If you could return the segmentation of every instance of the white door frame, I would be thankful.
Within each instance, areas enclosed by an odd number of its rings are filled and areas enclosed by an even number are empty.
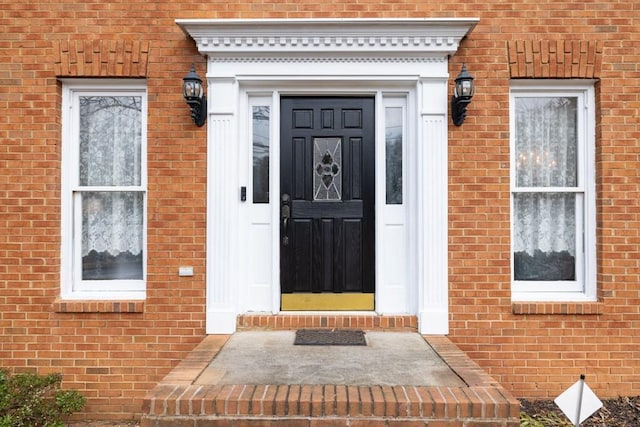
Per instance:
[[[419,332],[431,334],[448,334],[448,305],[447,182],[448,57],[455,53],[461,40],[478,23],[477,19],[322,19],[318,20],[176,20],[177,24],[194,39],[201,54],[208,56],[207,81],[208,90],[207,177],[207,333],[230,333],[235,331],[237,315],[253,308],[246,306],[240,283],[245,270],[240,236],[246,223],[242,220],[245,210],[239,199],[239,187],[246,184],[241,177],[247,146],[243,140],[247,93],[263,94],[278,102],[280,94],[372,94],[376,96],[376,113],[379,118],[385,96],[394,93],[407,94],[408,128],[412,142],[407,149],[415,156],[409,164],[407,196],[407,225],[409,266],[407,271],[406,306],[398,308],[395,303],[385,310],[384,283],[376,280],[376,311],[382,314],[400,311],[417,315]],[[271,312],[279,310],[278,256],[276,248],[272,253]],[[379,193],[377,189],[376,222],[376,254],[380,256],[378,241],[383,234]],[[275,224],[278,217],[277,198],[271,205],[273,248],[278,240]],[[384,188],[383,174],[376,173],[376,188]],[[272,172],[271,188],[279,188],[278,174]],[[278,162],[277,143],[270,157]],[[383,143],[377,130],[377,147]]]

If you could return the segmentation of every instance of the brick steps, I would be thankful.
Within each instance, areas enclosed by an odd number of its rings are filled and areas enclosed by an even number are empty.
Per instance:
[[[174,385],[158,390],[162,397],[149,399],[142,427],[188,425],[202,426],[215,425],[280,425],[285,421],[302,426],[320,425],[322,421],[331,421],[331,425],[351,425],[356,421],[379,425],[411,421],[415,425],[431,424],[442,425],[473,425],[516,426],[519,407],[513,408],[509,398],[494,387],[455,388],[443,387],[391,386],[294,385],[217,385],[195,386]]]
[[[490,377],[444,336],[425,336],[429,344],[465,383],[468,387],[363,385],[359,386],[333,385],[245,385],[194,384],[196,380],[229,337],[212,335],[205,338],[201,344],[151,391],[144,400],[141,427],[270,426],[298,426],[303,427],[332,426],[446,426],[469,427],[491,426],[514,427],[519,426],[520,403]],[[307,317],[295,324],[318,327]],[[270,320],[275,324],[291,320]]]

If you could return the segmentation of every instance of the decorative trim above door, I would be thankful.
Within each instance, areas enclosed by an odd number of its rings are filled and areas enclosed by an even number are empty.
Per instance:
[[[175,21],[196,43],[200,53],[208,57],[207,184],[207,333],[230,333],[236,330],[236,316],[255,311],[278,313],[280,308],[278,228],[279,202],[260,205],[260,219],[255,228],[263,240],[276,243],[255,254],[272,258],[272,263],[261,264],[267,280],[245,288],[240,285],[254,267],[247,264],[246,242],[256,237],[246,229],[249,205],[241,201],[238,195],[251,173],[241,159],[248,158],[247,104],[253,95],[263,97],[272,106],[274,120],[278,118],[277,104],[282,95],[373,96],[376,100],[376,118],[383,114],[386,100],[400,96],[405,100],[407,115],[407,171],[406,200],[400,213],[391,205],[376,208],[376,270],[375,309],[377,314],[417,315],[420,333],[447,334],[449,325],[448,296],[448,164],[447,159],[448,57],[456,52],[461,41],[477,24],[478,18],[460,19],[342,19],[246,20],[188,19]],[[279,194],[279,163],[270,164],[272,193]],[[384,154],[384,128],[376,133],[376,145]],[[273,133],[272,160],[279,156],[278,133]],[[384,191],[384,174],[376,173],[376,191]],[[385,240],[403,249],[398,251],[380,242]],[[383,160],[376,164],[376,171],[385,169]],[[401,272],[401,281],[387,271]],[[406,237],[398,238],[397,229]]]
[[[175,21],[196,43],[201,54],[256,53],[265,56],[278,52],[299,52],[307,55],[325,52],[348,54],[390,54],[395,57],[411,53],[422,56],[426,53],[436,53],[444,55],[454,54],[457,50],[461,39],[473,29],[478,22],[476,18],[450,19],[428,18],[424,19],[272,19],[236,20],[200,19],[180,19]]]

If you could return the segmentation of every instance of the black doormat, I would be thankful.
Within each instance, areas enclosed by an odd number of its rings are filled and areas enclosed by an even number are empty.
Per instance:
[[[314,345],[359,346],[367,346],[363,330],[341,330],[319,329],[302,329],[296,331],[296,335],[294,345]]]

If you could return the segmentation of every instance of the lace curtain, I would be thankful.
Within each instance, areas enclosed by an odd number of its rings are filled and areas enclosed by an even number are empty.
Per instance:
[[[572,190],[577,186],[577,99],[568,97],[545,97],[529,98],[516,98],[516,191],[514,195],[514,226],[515,280],[575,280],[576,231],[576,206],[578,194]]]
[[[141,258],[143,239],[143,223],[144,207],[143,192],[138,189],[129,191],[128,187],[140,187],[142,178],[141,169],[142,138],[141,119],[141,96],[98,96],[80,98],[79,183],[81,187],[94,187],[81,191],[82,203],[82,238],[83,278],[141,278]],[[133,264],[133,271],[114,273],[113,267]],[[105,191],[96,187],[111,187],[114,191]]]

